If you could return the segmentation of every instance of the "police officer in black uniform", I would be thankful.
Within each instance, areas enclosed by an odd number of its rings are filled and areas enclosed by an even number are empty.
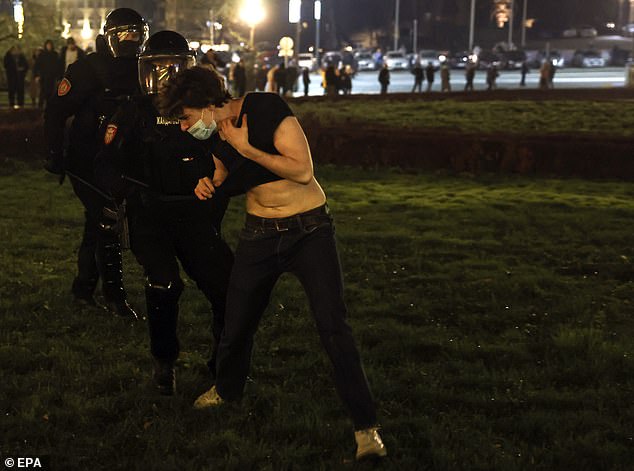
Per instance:
[[[139,78],[144,96],[122,104],[108,124],[104,138],[104,146],[97,158],[97,171],[102,185],[108,189],[117,200],[127,199],[131,249],[146,273],[147,283],[145,289],[152,356],[154,360],[154,381],[159,393],[173,395],[175,387],[174,365],[180,349],[176,331],[179,308],[178,302],[184,286],[179,273],[178,260],[188,275],[211,303],[213,314],[212,331],[215,341],[219,340],[224,324],[225,300],[233,258],[232,252],[220,234],[221,224],[229,199],[220,192],[210,201],[199,201],[192,192],[200,178],[213,176],[215,168],[211,152],[212,142],[217,139],[210,127],[195,135],[181,131],[179,121],[161,116],[158,110],[158,88],[178,71],[195,65],[195,57],[184,37],[174,31],[160,31],[149,38],[139,58]],[[208,366],[215,377],[215,344]]]
[[[48,102],[45,114],[45,130],[49,152],[45,168],[52,173],[60,175],[60,183],[65,173],[69,176],[75,193],[85,208],[84,232],[78,255],[78,273],[72,284],[72,292],[76,300],[92,305],[96,304],[93,296],[99,277],[102,281],[102,291],[107,309],[124,317],[136,319],[136,314],[127,302],[122,280],[121,249],[118,230],[119,224],[114,215],[118,209],[115,204],[95,183],[94,158],[98,151],[105,122],[113,113],[122,97],[140,94],[137,76],[137,55],[148,36],[148,25],[136,11],[126,8],[118,8],[109,13],[104,26],[104,38],[108,48],[107,52],[100,50],[72,64],[59,84],[56,93]],[[74,118],[65,144],[65,132],[66,122],[72,115]]]

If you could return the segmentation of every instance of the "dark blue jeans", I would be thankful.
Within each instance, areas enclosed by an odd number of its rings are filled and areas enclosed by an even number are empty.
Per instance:
[[[338,393],[350,412],[357,430],[376,425],[376,413],[372,397],[351,330],[345,319],[347,311],[343,298],[343,285],[341,269],[335,241],[332,220],[325,206],[287,218],[267,219],[248,215],[239,239],[229,285],[225,326],[218,350],[216,388],[221,397],[229,401],[241,396],[249,370],[254,336],[263,312],[268,304],[272,289],[282,273],[289,272],[297,276],[306,292],[321,341],[334,367],[334,381]]]

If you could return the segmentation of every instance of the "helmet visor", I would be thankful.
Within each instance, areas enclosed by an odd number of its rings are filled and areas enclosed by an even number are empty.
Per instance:
[[[147,24],[141,24],[139,25],[126,25],[108,29],[104,34],[108,46],[111,52],[114,57],[134,57],[141,51],[141,47],[147,39],[149,31]]]
[[[185,53],[180,55],[166,54],[159,54],[139,57],[139,66],[138,68],[140,85],[143,93],[147,95],[158,94],[161,86],[180,71],[195,66],[196,62],[193,54]]]

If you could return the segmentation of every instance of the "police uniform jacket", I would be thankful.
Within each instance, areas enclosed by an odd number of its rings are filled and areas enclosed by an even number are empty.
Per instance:
[[[55,168],[62,169],[62,156],[66,147],[64,168],[90,181],[94,180],[94,158],[99,149],[101,138],[105,124],[117,108],[119,101],[125,97],[140,94],[136,58],[115,58],[105,53],[92,53],[70,65],[59,85],[56,92],[47,103],[45,114],[45,131],[49,152],[49,159],[54,160]],[[66,122],[71,116],[75,116],[68,132],[67,143],[65,141]]]
[[[159,114],[150,97],[139,97],[122,104],[108,123],[105,130],[103,146],[97,157],[96,173],[98,177],[98,184],[110,191],[116,199],[127,198],[130,213],[141,212],[155,218],[168,220],[211,216],[215,228],[219,231],[221,221],[227,206],[228,198],[220,192],[210,200],[199,201],[193,192],[199,180],[204,177],[212,177],[215,169],[211,151],[212,139],[201,141],[181,130],[179,121],[163,117]]]

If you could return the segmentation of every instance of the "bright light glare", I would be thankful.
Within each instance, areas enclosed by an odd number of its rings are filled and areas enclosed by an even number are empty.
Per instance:
[[[301,16],[301,0],[289,0],[289,23],[299,23]]]
[[[606,24],[606,27],[610,29],[614,29],[615,27],[615,23],[611,22],[610,22]]]
[[[85,18],[83,21],[83,25],[81,33],[81,37],[86,40],[91,38],[92,36],[92,32],[89,19]]]
[[[248,25],[253,28],[263,20],[265,16],[265,12],[261,4],[261,0],[245,0],[239,14],[240,18]]]
[[[200,42],[196,41],[190,41],[189,44],[190,48],[196,50],[200,48]]]
[[[24,13],[23,6],[21,1],[15,1],[13,6],[14,14],[14,21],[17,23],[23,23],[24,21]]]

